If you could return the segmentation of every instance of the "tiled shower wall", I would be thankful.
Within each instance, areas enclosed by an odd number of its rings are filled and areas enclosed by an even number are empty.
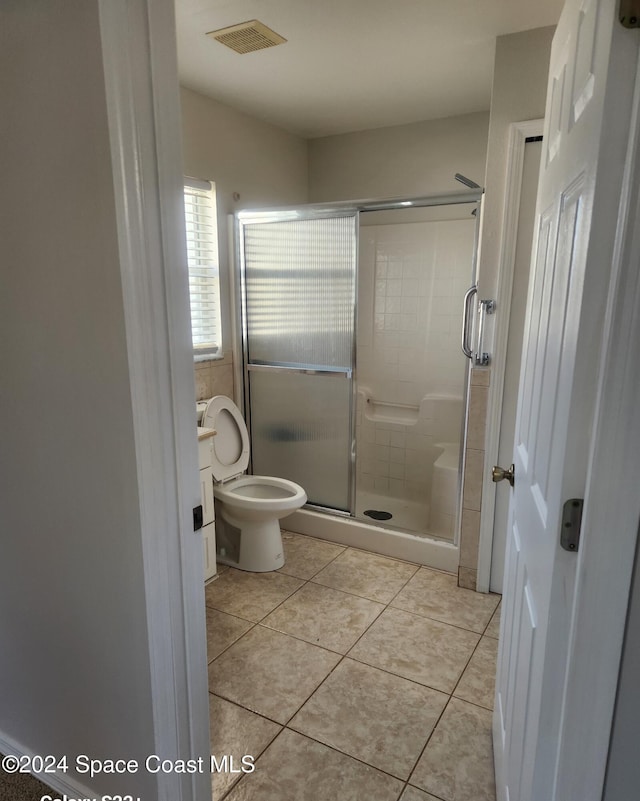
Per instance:
[[[491,377],[491,368],[474,368],[471,372],[471,380],[469,394],[466,449],[462,507],[462,518],[460,540],[460,559],[458,572],[459,586],[476,590],[482,490],[485,449],[485,438],[488,394]]]
[[[472,258],[475,221],[470,219],[369,226],[361,227],[359,264],[357,369],[359,393],[356,436],[358,445],[357,478],[359,489],[409,500],[422,500],[428,496],[434,461],[442,451],[434,446],[441,442],[458,442],[460,438],[465,361],[459,346],[463,296],[471,281]],[[392,419],[376,420],[373,403],[386,404],[375,408],[383,415]],[[395,417],[411,417],[411,424],[401,424]]]

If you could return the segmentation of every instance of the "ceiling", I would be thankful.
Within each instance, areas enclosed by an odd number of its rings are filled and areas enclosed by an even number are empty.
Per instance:
[[[316,137],[481,111],[489,109],[495,41],[496,36],[557,23],[564,0],[176,0],[179,74],[182,84],[242,111],[304,137]],[[285,44],[241,55],[206,36],[207,32],[256,18],[287,39]]]

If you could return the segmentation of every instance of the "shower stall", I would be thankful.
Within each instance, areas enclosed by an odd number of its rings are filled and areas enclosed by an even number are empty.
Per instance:
[[[464,445],[464,427],[469,364],[460,347],[460,330],[469,338],[475,325],[468,301],[474,290],[480,188],[446,195],[400,200],[348,203],[236,214],[239,320],[242,345],[244,410],[251,438],[252,472],[291,479],[304,486],[310,503],[287,520],[287,528],[446,569],[456,569]]]

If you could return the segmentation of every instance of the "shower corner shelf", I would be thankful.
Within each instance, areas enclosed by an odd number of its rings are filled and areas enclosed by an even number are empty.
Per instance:
[[[375,401],[367,396],[364,410],[364,414],[367,419],[373,422],[378,422],[411,426],[415,425],[418,421],[419,413],[419,406],[392,403],[381,401]]]

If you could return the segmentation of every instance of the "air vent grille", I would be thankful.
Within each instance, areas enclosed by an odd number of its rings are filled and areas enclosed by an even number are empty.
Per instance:
[[[287,40],[257,20],[252,20],[210,32],[206,34],[241,54],[245,54],[281,44]]]

